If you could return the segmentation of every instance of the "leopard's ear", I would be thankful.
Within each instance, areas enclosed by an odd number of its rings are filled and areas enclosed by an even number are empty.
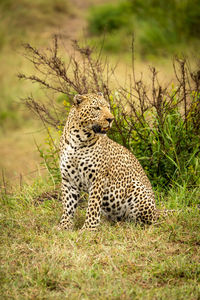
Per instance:
[[[73,100],[74,104],[78,106],[85,98],[84,95],[77,94],[77,96],[76,94]]]
[[[96,93],[100,96],[104,97],[103,93],[101,92]]]

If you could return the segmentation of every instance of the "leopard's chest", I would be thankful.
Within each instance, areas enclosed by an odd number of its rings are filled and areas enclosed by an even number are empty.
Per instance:
[[[90,151],[90,149],[83,149],[79,150],[75,149],[72,148],[68,145],[65,150],[61,153],[60,163],[60,167],[62,175],[66,178],[74,185],[78,186],[81,190],[88,191],[91,185],[92,181],[95,177],[97,172],[97,164],[95,161],[95,156],[93,155],[93,151]]]

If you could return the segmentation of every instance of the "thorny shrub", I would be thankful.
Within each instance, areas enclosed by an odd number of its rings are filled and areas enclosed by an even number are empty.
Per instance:
[[[81,45],[77,41],[73,42],[73,52],[65,58],[59,56],[58,40],[55,36],[52,48],[41,51],[28,44],[25,45],[25,57],[33,63],[36,71],[35,75],[19,74],[19,78],[29,80],[40,85],[48,91],[54,91],[46,100],[36,100],[32,97],[24,99],[26,104],[40,119],[46,128],[50,125],[58,131],[60,135],[73,99],[74,94],[79,94],[101,91],[110,103],[112,112],[115,118],[113,126],[109,133],[109,137],[131,150],[136,156],[146,171],[153,186],[158,189],[162,188],[167,191],[174,184],[181,185],[186,184],[188,189],[200,185],[200,155],[200,69],[192,70],[186,59],[174,59],[173,63],[176,79],[173,85],[164,88],[159,82],[155,68],[151,68],[151,86],[146,86],[142,78],[137,79],[134,69],[134,43],[132,43],[132,72],[123,87],[115,78],[115,68],[112,68],[107,60],[102,58],[101,51],[97,53],[96,49]],[[53,138],[49,138],[49,145],[48,152],[40,151],[46,165],[51,175],[59,181],[59,173],[58,160],[54,155],[58,156],[58,148]]]

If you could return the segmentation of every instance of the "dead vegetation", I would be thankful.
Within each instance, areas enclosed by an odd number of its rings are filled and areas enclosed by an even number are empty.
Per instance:
[[[134,42],[132,42],[132,74],[128,74],[124,85],[117,81],[115,76],[117,67],[112,67],[102,55],[102,49],[99,51],[86,45],[82,45],[77,41],[73,41],[73,52],[65,57],[59,55],[59,41],[55,35],[53,42],[53,46],[45,51],[39,50],[28,44],[24,45],[25,56],[35,67],[35,75],[19,74],[19,78],[38,84],[48,92],[53,92],[45,101],[37,100],[32,96],[24,99],[25,104],[38,116],[45,126],[50,125],[61,131],[66,119],[66,114],[69,110],[74,94],[79,93],[103,92],[105,98],[110,102],[112,111],[115,117],[114,124],[110,132],[109,136],[134,152],[146,170],[153,184],[160,181],[163,186],[178,178],[188,166],[183,164],[187,156],[197,158],[200,150],[199,143],[196,138],[200,131],[200,103],[199,99],[200,91],[199,66],[192,69],[188,61],[184,58],[175,58],[173,62],[176,81],[166,86],[161,85],[158,79],[156,68],[151,67],[151,84],[146,86],[141,75],[139,80],[134,68]],[[195,174],[189,185],[194,186],[198,182],[194,178],[197,174],[195,170]],[[65,105],[57,100],[60,96],[64,100]]]
[[[53,41],[53,47],[49,48],[45,51],[41,51],[33,47],[29,43],[24,45],[25,52],[24,56],[33,64],[37,75],[28,75],[21,73],[17,76],[21,79],[29,80],[33,83],[39,83],[42,88],[66,95],[70,105],[75,93],[83,94],[88,93],[102,92],[107,100],[111,101],[110,96],[113,95],[115,104],[119,106],[124,118],[131,115],[139,122],[146,122],[145,113],[153,108],[157,114],[161,126],[163,126],[168,111],[172,110],[179,104],[182,108],[182,112],[184,117],[184,121],[187,125],[187,118],[190,113],[192,108],[190,99],[191,95],[194,91],[198,94],[200,90],[199,66],[197,65],[196,69],[192,71],[188,61],[184,57],[183,59],[175,58],[173,62],[174,70],[176,81],[173,93],[171,86],[161,86],[157,77],[157,71],[153,66],[151,69],[151,86],[146,86],[142,78],[137,79],[134,68],[134,43],[132,43],[132,74],[128,74],[125,87],[116,82],[113,87],[113,80],[115,80],[115,70],[118,66],[112,67],[107,60],[102,57],[102,52],[88,46],[81,46],[76,39],[73,43],[74,54],[69,54],[66,61],[64,57],[59,57],[59,48],[57,35]],[[51,107],[56,105],[55,99],[52,99],[52,105],[45,105],[41,100],[37,101],[32,97],[28,97],[25,102],[29,109],[36,113],[43,122],[56,127],[61,123],[56,110],[56,116],[51,114]],[[199,130],[200,123],[199,112],[199,104],[196,108],[197,116],[194,118],[196,130]],[[132,129],[137,130],[131,123],[130,134]],[[121,128],[121,124],[117,124],[117,128]],[[175,97],[179,100],[174,101]],[[129,109],[127,114],[127,105]],[[117,96],[114,95],[117,91]]]

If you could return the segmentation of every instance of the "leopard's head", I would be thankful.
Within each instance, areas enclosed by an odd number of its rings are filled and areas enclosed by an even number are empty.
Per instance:
[[[77,120],[79,122],[79,126],[83,129],[87,130],[92,131],[97,134],[105,134],[110,128],[112,124],[114,118],[111,112],[110,111],[110,107],[108,103],[104,98],[102,93],[98,93],[96,94],[92,94],[76,95],[74,98],[74,107]]]

